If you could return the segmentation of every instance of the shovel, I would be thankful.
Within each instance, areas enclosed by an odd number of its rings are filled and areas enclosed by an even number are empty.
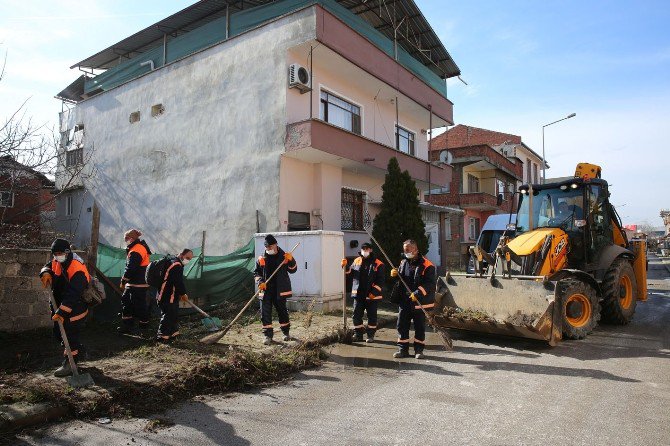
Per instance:
[[[86,387],[95,384],[90,374],[89,373],[79,374],[77,366],[74,360],[67,336],[62,322],[59,319],[57,322],[65,348],[67,357],[73,374],[70,376],[66,377],[66,381],[71,387],[76,388]],[[52,307],[55,311],[58,307],[52,294],[48,292]]]
[[[214,332],[220,330],[222,327],[222,321],[216,317],[212,317],[207,313],[191,301],[187,299],[186,303],[203,315],[205,317],[201,321],[203,326],[210,331]]]

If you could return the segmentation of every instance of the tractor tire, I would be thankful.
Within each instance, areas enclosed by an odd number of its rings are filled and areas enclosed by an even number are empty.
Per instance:
[[[592,332],[597,325],[600,318],[600,306],[599,299],[596,292],[593,287],[586,283],[576,279],[561,280],[558,285],[561,297],[562,307],[562,330],[564,339],[582,339]]]
[[[633,267],[630,261],[626,259],[617,259],[612,265],[605,275],[601,286],[603,294],[602,307],[602,318],[604,322],[612,324],[625,325],[631,321],[635,312],[637,299],[637,283]]]

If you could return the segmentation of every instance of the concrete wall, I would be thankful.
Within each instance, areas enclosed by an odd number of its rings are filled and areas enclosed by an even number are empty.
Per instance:
[[[48,298],[43,289],[38,274],[41,269],[51,258],[50,250],[34,250],[0,249],[0,331],[16,332],[52,326],[49,309]]]
[[[62,236],[67,237],[70,242],[79,248],[86,248],[90,243],[92,219],[93,199],[91,194],[84,189],[76,189],[71,191],[63,192],[56,201],[56,207],[53,225],[56,231]],[[72,197],[73,210],[70,215],[66,215],[66,204],[68,195]],[[118,243],[123,241],[121,235],[118,240],[113,240],[114,244],[118,246]]]
[[[95,146],[94,161],[96,172],[88,187],[100,210],[100,241],[118,246],[124,230],[138,226],[154,251],[174,252],[185,246],[199,246],[202,229],[207,231],[207,250],[211,255],[224,254],[248,242],[256,230],[256,209],[261,213],[261,231],[280,230],[279,199],[280,156],[284,149],[287,76],[286,56],[288,49],[315,37],[314,8],[309,8],[159,69],[151,73],[80,103],[74,111],[73,122],[85,124],[86,146]],[[161,103],[165,112],[158,117],[151,117],[151,106]],[[140,111],[140,122],[129,123],[130,113]]]
[[[538,172],[538,179],[541,180],[542,172],[542,158],[537,156],[529,151],[525,148],[520,145],[516,147],[515,152],[517,157],[522,161],[523,165],[523,183],[526,184],[530,181],[527,173],[528,169],[527,164],[529,159],[531,163],[531,175],[533,175],[533,165],[537,166]]]

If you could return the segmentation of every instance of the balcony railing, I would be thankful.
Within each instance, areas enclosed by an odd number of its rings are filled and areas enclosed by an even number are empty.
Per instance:
[[[521,160],[514,160],[506,157],[487,145],[475,145],[477,146],[462,147],[449,149],[453,157],[452,164],[471,164],[482,160],[487,162],[496,168],[501,170],[520,181],[523,179],[523,165]]]

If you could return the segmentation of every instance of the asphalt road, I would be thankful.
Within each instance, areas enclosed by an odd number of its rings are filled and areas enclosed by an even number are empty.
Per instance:
[[[281,445],[346,444],[466,444],[655,445],[670,444],[670,275],[654,256],[649,265],[649,300],[638,305],[634,322],[624,327],[602,325],[587,340],[565,342],[554,348],[531,342],[459,335],[452,353],[442,351],[436,334],[429,335],[429,357],[425,360],[393,360],[395,330],[381,330],[378,343],[371,345],[336,346],[330,349],[331,360],[321,368],[298,375],[287,384],[245,394],[200,398],[160,415],[172,420],[176,425],[151,434],[143,431],[146,420],[115,420],[110,424],[72,422],[52,426],[22,440],[32,445],[188,444],[194,446],[220,444],[230,445],[267,444]]]

